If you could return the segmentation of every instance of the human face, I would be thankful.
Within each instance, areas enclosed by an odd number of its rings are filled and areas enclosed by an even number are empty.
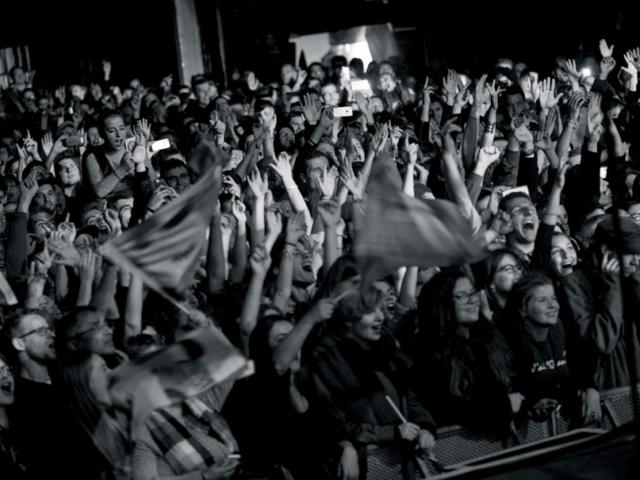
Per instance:
[[[298,243],[293,253],[293,282],[302,285],[309,285],[315,282],[316,278],[313,268],[313,264],[312,247],[309,240],[303,237]]]
[[[636,204],[631,205],[628,210],[628,212],[631,218],[636,224],[640,225],[640,203],[636,203]]]
[[[52,219],[51,214],[41,211],[34,214],[32,214],[30,219],[32,223],[33,227],[33,232],[39,237],[43,239],[48,237],[48,236],[55,228],[55,223]]]
[[[86,234],[78,235],[74,242],[74,246],[80,254],[87,253],[95,250],[96,245],[96,241],[94,237],[90,235]]]
[[[379,81],[379,85],[381,90],[388,93],[393,91],[396,87],[396,83],[395,80],[392,75],[388,74],[383,74],[382,76],[381,74]]]
[[[325,74],[324,70],[321,65],[315,64],[317,65],[312,65],[309,72],[309,76],[323,82],[325,78]]]
[[[114,116],[107,117],[104,122],[104,128],[105,140],[107,147],[111,150],[122,150],[124,147],[124,142],[126,134],[126,127],[123,118],[119,115],[112,115]]]
[[[80,173],[78,167],[73,159],[68,158],[58,161],[58,174],[60,182],[63,187],[70,187],[76,185],[80,182]]]
[[[291,147],[295,144],[295,137],[294,133],[290,127],[284,127],[279,130],[278,135],[279,141],[283,148],[287,149]]]
[[[46,184],[39,187],[34,200],[36,206],[48,212],[55,212],[56,207],[57,203],[57,197],[54,188],[50,185]]]
[[[523,96],[519,93],[507,96],[507,112],[510,120],[516,118],[519,114],[523,112],[525,108],[525,101]]]
[[[559,213],[557,219],[557,223],[566,234],[569,234],[570,232],[568,221],[568,213],[564,205],[559,205],[558,211]]]
[[[16,68],[13,72],[13,77],[14,83],[18,84],[19,85],[26,83],[26,78],[24,70],[21,68]]]
[[[387,74],[391,75],[395,75],[395,73],[391,64],[382,62],[380,65],[379,72],[380,76]]]
[[[555,325],[558,320],[559,306],[553,286],[550,284],[534,287],[527,298],[525,308],[526,320],[538,325]]]
[[[92,209],[87,211],[83,214],[82,221],[83,226],[94,225],[100,229],[102,220],[102,211],[97,209]]]
[[[185,190],[191,185],[191,180],[188,173],[186,167],[179,166],[168,170],[165,174],[165,178],[164,179],[169,187],[173,188],[179,195]]]
[[[394,315],[397,300],[397,296],[393,287],[386,282],[382,281],[374,282],[374,287],[382,293],[382,297],[384,302],[384,307],[387,313]]]
[[[330,84],[323,86],[321,91],[324,102],[326,106],[331,107],[337,107],[339,102],[339,96],[337,88],[334,84]]]
[[[442,105],[438,102],[433,102],[430,104],[429,111],[429,117],[433,119],[438,125],[440,124],[442,119],[443,111]]]
[[[204,82],[199,84],[195,86],[195,92],[194,92],[198,102],[201,106],[207,106],[210,101],[210,90],[208,82]]]
[[[493,279],[492,285],[498,293],[504,294],[508,294],[511,290],[513,286],[520,278],[522,274],[522,267],[514,256],[509,254],[502,255],[502,257],[497,266],[496,272]]]
[[[90,311],[84,311],[77,314],[77,319],[76,324],[69,333],[68,340],[74,342],[76,349],[89,351],[98,355],[109,355],[115,353],[115,347],[113,341],[113,330],[107,323],[102,313]]]
[[[455,283],[452,294],[452,298],[454,305],[454,309],[457,323],[461,325],[467,325],[477,322],[479,318],[480,304],[478,292],[467,277],[461,277]]]
[[[381,307],[376,307],[373,311],[363,314],[360,320],[353,324],[351,328],[351,333],[357,338],[367,341],[376,341],[380,339],[382,332],[382,328],[385,317],[384,313]]]
[[[9,366],[0,358],[0,408],[9,406],[13,404],[14,400],[14,386],[15,386],[13,373]]]
[[[105,361],[101,356],[95,354],[91,356],[89,361],[90,365],[89,380],[89,387],[99,405],[104,408],[108,408],[112,406],[112,399],[108,388],[109,382],[109,377],[111,370],[107,365]]]
[[[552,239],[551,252],[551,266],[554,273],[559,277],[565,277],[572,274],[577,263],[577,254],[573,245],[569,238],[564,235],[554,235]]]
[[[289,125],[292,129],[295,135],[301,132],[305,129],[305,121],[304,116],[292,116],[289,121]]]
[[[9,149],[5,146],[0,146],[0,165],[4,165],[8,162],[10,157],[9,153]]]
[[[289,321],[281,320],[274,322],[274,323],[268,335],[268,344],[271,350],[275,351],[282,341],[290,334],[293,329],[293,325]]]
[[[54,342],[55,334],[44,318],[37,314],[28,314],[21,319],[16,338],[22,341],[22,345],[24,346],[24,350],[30,359],[43,363],[55,360],[56,356],[54,346]]]
[[[530,199],[522,197],[517,197],[509,201],[508,210],[512,217],[514,228],[514,234],[517,241],[521,243],[533,243],[536,237],[539,225],[539,220],[537,212]]]
[[[328,159],[324,156],[317,156],[306,161],[306,172],[307,184],[312,190],[317,189],[317,184],[316,179],[321,179],[325,168],[328,168],[329,164]]]
[[[290,64],[286,64],[281,67],[281,80],[283,84],[284,85],[288,85],[293,81],[295,80],[296,74],[294,67]]]

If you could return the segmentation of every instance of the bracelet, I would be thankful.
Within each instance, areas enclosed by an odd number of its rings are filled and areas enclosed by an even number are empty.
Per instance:
[[[294,183],[292,186],[286,187],[285,187],[287,191],[297,189],[297,184]]]
[[[285,242],[285,247],[288,246],[290,246],[294,248],[297,248],[297,244],[295,244],[291,242]]]
[[[487,126],[485,133],[491,134],[495,134],[496,124],[494,121],[493,123],[489,123]]]
[[[360,198],[361,199],[353,199],[352,202],[354,204],[362,204],[363,202],[364,201]]]

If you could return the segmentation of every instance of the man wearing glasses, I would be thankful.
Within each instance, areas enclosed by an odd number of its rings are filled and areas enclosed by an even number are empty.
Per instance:
[[[62,408],[51,382],[49,370],[56,358],[54,346],[54,334],[47,322],[40,314],[30,313],[12,318],[7,325],[11,343],[17,357],[18,365],[15,387],[15,399],[13,415],[13,429],[16,434],[16,447],[23,457],[27,470],[34,473],[34,478],[53,478],[54,472],[62,473],[61,452],[55,447],[60,443],[60,436],[65,427],[60,420]]]

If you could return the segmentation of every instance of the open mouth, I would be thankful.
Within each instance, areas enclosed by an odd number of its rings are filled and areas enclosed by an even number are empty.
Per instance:
[[[371,331],[375,334],[380,335],[382,332],[382,324],[376,324],[378,325],[374,325],[371,327]]]
[[[522,227],[524,231],[529,231],[533,232],[535,228],[535,223],[531,221],[528,221],[523,223]]]
[[[303,271],[307,273],[311,273],[313,272],[313,268],[312,263],[307,263],[302,266]]]
[[[9,396],[13,396],[14,391],[14,387],[13,382],[9,380],[9,381],[2,382],[0,385],[0,391],[2,391],[5,395]]]

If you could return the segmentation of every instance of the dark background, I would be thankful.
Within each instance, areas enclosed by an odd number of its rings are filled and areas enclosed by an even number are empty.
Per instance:
[[[290,33],[307,33],[337,30],[359,25],[390,22],[399,30],[397,37],[407,63],[417,75],[425,74],[425,57],[431,69],[439,69],[447,63],[454,68],[471,67],[473,73],[488,69],[498,57],[509,56],[516,60],[523,59],[532,67],[542,72],[550,70],[556,55],[578,56],[581,45],[588,51],[597,52],[597,40],[603,36],[616,45],[616,52],[620,58],[624,48],[640,45],[636,16],[630,7],[620,7],[611,2],[589,5],[585,2],[568,5],[564,2],[479,2],[469,5],[449,0],[439,2],[399,0],[389,0],[386,4],[375,0],[275,1],[259,0],[196,0],[199,18],[206,70],[220,81],[224,81],[220,65],[215,10],[216,3],[221,7],[228,69],[254,67],[264,75],[283,60],[293,61],[293,50],[287,39]],[[153,84],[169,73],[177,74],[173,0],[52,1],[25,0],[10,2],[4,0],[1,7],[0,47],[29,44],[33,69],[37,69],[36,84],[49,87],[74,81],[86,82],[101,75],[101,60],[106,57],[112,61],[114,81],[123,82],[136,75],[147,84]]]

